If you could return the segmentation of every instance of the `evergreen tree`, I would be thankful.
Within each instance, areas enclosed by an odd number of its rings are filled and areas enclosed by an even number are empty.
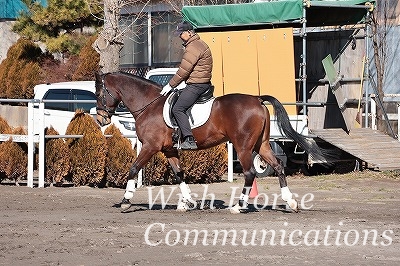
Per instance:
[[[99,0],[90,1],[80,0],[48,0],[47,6],[43,6],[38,2],[34,1],[24,0],[28,7],[28,12],[22,12],[13,27],[13,31],[33,41],[40,41],[46,44],[48,51],[52,53],[57,52],[64,53],[68,52],[74,54],[78,53],[81,47],[86,41],[83,32],[84,27],[94,27],[99,26],[98,15],[102,12],[101,5]]]

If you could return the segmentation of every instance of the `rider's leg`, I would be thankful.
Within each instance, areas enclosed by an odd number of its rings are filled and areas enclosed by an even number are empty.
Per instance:
[[[185,142],[189,138],[195,144],[193,137],[192,131],[190,126],[189,119],[186,113],[187,110],[195,103],[199,96],[203,93],[209,88],[209,84],[205,85],[206,84],[188,84],[180,93],[180,95],[173,108],[172,107],[172,112],[174,116],[181,131],[182,136]]]

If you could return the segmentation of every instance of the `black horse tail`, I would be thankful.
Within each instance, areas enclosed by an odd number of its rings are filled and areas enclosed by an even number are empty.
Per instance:
[[[327,164],[327,157],[331,157],[330,156],[331,151],[320,148],[317,144],[314,139],[302,135],[295,131],[290,122],[289,117],[286,110],[283,106],[275,97],[268,95],[258,96],[263,101],[268,101],[273,106],[275,115],[277,122],[278,128],[281,134],[291,139],[300,145],[312,158],[316,162],[320,163]]]

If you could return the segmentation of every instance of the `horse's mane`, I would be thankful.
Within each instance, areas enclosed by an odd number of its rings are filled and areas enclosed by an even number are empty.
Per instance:
[[[120,71],[116,72],[114,72],[132,78],[139,80],[139,81],[156,87],[158,88],[162,87],[159,84],[153,81],[152,81],[140,76],[126,72]]]

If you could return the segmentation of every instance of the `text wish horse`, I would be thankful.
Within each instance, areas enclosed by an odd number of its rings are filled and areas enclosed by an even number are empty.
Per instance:
[[[277,99],[271,96],[253,96],[241,94],[230,94],[215,98],[210,116],[206,123],[192,130],[199,149],[206,149],[228,141],[232,142],[242,167],[245,180],[243,189],[237,204],[231,208],[231,213],[238,213],[246,209],[250,191],[256,174],[253,164],[252,155],[253,151],[259,154],[275,171],[279,179],[282,199],[296,212],[298,208],[298,203],[293,197],[288,187],[282,162],[275,156],[269,144],[270,130],[270,114],[263,102],[267,101],[273,106],[280,130],[288,137],[297,143],[317,161],[326,161],[324,151],[317,146],[314,140],[305,137],[297,133],[292,127],[285,109]],[[124,103],[135,119],[137,137],[142,143],[142,147],[136,159],[130,169],[126,191],[120,206],[123,212],[130,208],[130,202],[136,189],[138,171],[159,151],[163,152],[167,158],[180,185],[182,199],[178,205],[178,210],[187,210],[192,200],[188,186],[184,181],[183,173],[179,164],[178,150],[173,147],[172,134],[174,130],[166,125],[163,116],[163,107],[167,97],[160,95],[161,87],[157,84],[140,77],[120,72],[96,74],[97,118],[98,123],[102,126],[109,124],[111,116],[120,102]]]

